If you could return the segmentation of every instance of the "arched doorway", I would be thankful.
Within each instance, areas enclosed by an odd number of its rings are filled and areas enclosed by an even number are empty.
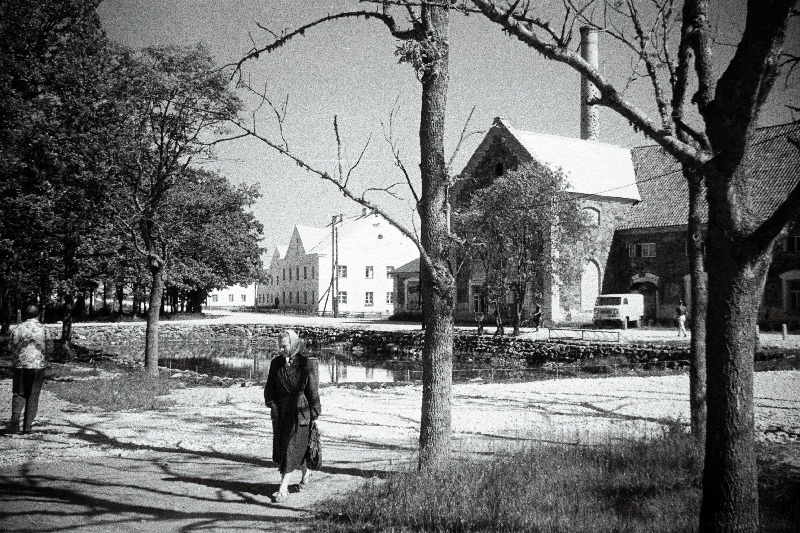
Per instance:
[[[638,293],[643,295],[644,303],[644,308],[643,321],[648,324],[654,324],[657,318],[658,294],[656,285],[651,282],[648,281],[644,282],[639,282],[632,285],[630,290],[634,293]]]
[[[588,258],[583,265],[581,276],[580,308],[582,312],[592,311],[600,291],[600,275],[598,263]]]

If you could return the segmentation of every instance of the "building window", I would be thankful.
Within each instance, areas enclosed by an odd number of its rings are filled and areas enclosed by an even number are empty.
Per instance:
[[[368,279],[372,279],[374,276],[374,270],[373,266],[366,266],[365,271],[365,278]]]
[[[306,304],[308,303],[308,296],[307,291],[303,291],[303,303]]]
[[[394,270],[394,266],[387,266],[386,269],[386,276],[387,278],[391,278],[391,276]]]
[[[638,243],[629,245],[629,256],[633,258],[644,257],[656,257],[656,243]]]
[[[283,280],[286,280],[286,270],[284,267],[283,272]]]
[[[247,297],[246,294],[242,294],[241,296],[241,300],[242,302],[246,302],[247,301]]]
[[[800,313],[800,280],[787,280],[788,311],[794,314]]]
[[[284,305],[286,302],[286,292],[284,291],[282,291],[282,300],[281,300]]]
[[[394,293],[392,292],[387,292],[386,295],[386,303],[389,304],[393,304],[394,302]]]
[[[337,268],[337,277],[340,278],[347,278],[347,266],[345,265],[338,265]]]
[[[472,285],[472,311],[477,314],[485,312],[484,305],[485,298],[483,292],[484,294],[484,289],[483,285]]]
[[[292,281],[293,277],[292,279],[292,273],[291,266],[288,270],[289,274],[289,281]]]
[[[374,293],[372,292],[366,292],[365,295],[365,306],[373,306],[374,304]]]
[[[800,235],[788,235],[786,243],[786,252],[793,253],[800,253]]]
[[[300,304],[300,293],[298,290],[296,293],[296,300],[295,300],[297,304]]]
[[[303,279],[307,279],[307,268],[305,265],[303,268]]]
[[[504,167],[503,162],[498,162],[494,165],[494,169],[493,169],[495,178],[496,177],[500,177],[503,175],[504,171]]]
[[[707,255],[706,254],[706,242],[702,240],[701,245],[701,251],[703,256]],[[689,254],[689,246],[688,242],[685,242],[684,246],[685,250],[685,254],[688,258]]]
[[[345,291],[339,291],[338,294],[338,303],[341,304],[347,304],[347,292]]]
[[[300,272],[299,266],[297,266],[296,269],[296,279],[299,280],[300,280],[300,276],[299,272]]]
[[[600,223],[600,210],[596,208],[592,207],[587,207],[582,209],[587,225],[594,227],[599,227]]]
[[[290,290],[289,295],[289,304],[293,303],[293,295]]]
[[[234,296],[233,294],[229,294],[228,297],[229,302],[233,302],[234,300]]]
[[[211,301],[215,303],[218,302],[218,296],[217,294],[213,294],[211,297]]]
[[[314,279],[315,277],[315,267],[316,266],[312,265],[311,274],[311,278]]]

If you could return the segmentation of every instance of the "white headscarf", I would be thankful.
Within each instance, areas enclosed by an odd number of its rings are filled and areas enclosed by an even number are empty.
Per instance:
[[[281,338],[288,337],[289,341],[289,348],[287,352],[283,354],[287,359],[289,361],[300,351],[301,347],[301,342],[299,336],[294,330],[288,329],[282,332],[280,336]]]

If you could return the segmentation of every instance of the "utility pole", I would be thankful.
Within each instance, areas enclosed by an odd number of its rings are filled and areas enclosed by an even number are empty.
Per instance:
[[[336,227],[338,215],[333,215],[331,225],[331,240],[332,278],[331,288],[332,296],[332,308],[334,317],[338,317],[338,274],[337,270],[338,266],[337,249],[337,244]]]
[[[337,224],[341,224],[343,221],[343,214],[333,215],[331,224],[332,232],[332,248],[331,252],[332,260],[332,276],[331,291],[333,292],[332,297],[332,301],[333,317],[339,317],[339,306],[338,261],[338,229]]]

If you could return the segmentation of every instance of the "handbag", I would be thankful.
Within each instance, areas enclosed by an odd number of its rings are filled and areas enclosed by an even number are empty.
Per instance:
[[[322,463],[322,454],[320,433],[317,426],[316,421],[311,421],[310,426],[309,441],[305,456],[305,459],[307,467],[313,470],[319,470]]]

